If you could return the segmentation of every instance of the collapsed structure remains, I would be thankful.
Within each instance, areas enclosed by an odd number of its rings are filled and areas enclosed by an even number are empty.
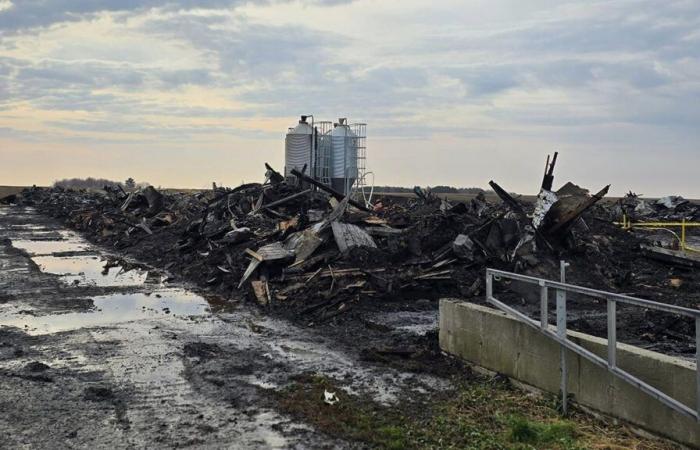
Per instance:
[[[557,279],[560,259],[570,261],[569,282],[694,307],[700,302],[700,278],[692,268],[700,263],[691,253],[672,249],[678,243],[663,232],[629,229],[616,224],[624,216],[626,221],[700,219],[699,207],[676,196],[651,203],[631,193],[618,201],[601,202],[608,188],[602,188],[594,195],[570,182],[553,191],[554,157],[547,165],[539,195],[533,204],[510,194],[495,181],[490,183],[497,198],[489,198],[483,193],[463,202],[441,199],[428,189],[417,188],[415,199],[381,198],[368,208],[366,203],[355,201],[327,179],[310,176],[297,168],[304,160],[288,161],[284,176],[268,165],[264,182],[245,184],[235,188],[220,187],[196,193],[160,192],[151,187],[129,193],[116,189],[100,192],[32,188],[4,201],[31,206],[61,219],[95,241],[168,270],[173,274],[233,301],[252,299],[269,311],[288,315],[309,325],[337,320],[348,314],[362,316],[362,311],[389,302],[457,296],[483,303],[483,271],[488,267]],[[642,310],[626,313],[622,307],[620,338],[647,348],[688,355],[694,348],[692,322],[672,315],[651,322]],[[571,311],[570,328],[604,336],[605,324],[597,310],[605,306],[583,301]],[[535,316],[539,303],[513,287],[510,298],[523,304]],[[287,144],[293,148],[297,134],[289,134]],[[318,173],[319,166],[311,165],[311,173]],[[313,130],[300,121],[301,130]]]

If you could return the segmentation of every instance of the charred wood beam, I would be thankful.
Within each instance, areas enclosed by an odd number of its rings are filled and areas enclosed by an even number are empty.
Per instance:
[[[266,175],[272,183],[273,184],[278,184],[284,181],[284,176],[283,176],[269,165],[268,163],[264,163],[267,170]]]
[[[592,196],[576,208],[561,216],[558,219],[555,223],[545,231],[550,234],[556,233],[571,224],[583,214],[588,209],[603,198],[609,192],[610,185],[608,185]]]
[[[269,215],[276,219],[283,220],[289,220],[292,218],[289,216],[281,213],[273,209],[269,208],[261,208],[260,211],[261,212]]]
[[[657,260],[678,267],[680,266],[700,268],[700,255],[689,253],[682,251],[663,248],[646,245],[642,245],[641,248],[643,254],[649,258]]]
[[[261,209],[267,209],[276,207],[303,196],[307,195],[312,192],[312,189],[307,189],[302,191],[281,199],[262,206]]]
[[[502,199],[504,203],[510,207],[516,214],[518,214],[523,221],[529,222],[527,215],[520,203],[496,183],[490,180],[489,184],[497,195]],[[540,242],[544,243],[549,250],[553,250],[553,246],[551,244],[543,235],[539,230],[535,230],[535,235],[539,240]]]
[[[297,177],[326,192],[330,194],[338,200],[340,201],[344,199],[345,195],[304,174],[295,169],[290,172]],[[368,208],[360,203],[349,198],[348,203],[357,208],[363,211],[369,212]]]
[[[551,191],[553,183],[553,173],[555,166],[558,154],[558,152],[555,152],[550,163],[550,158],[548,154],[545,168],[545,172],[542,183],[542,189],[546,190]]]
[[[521,204],[514,198],[509,194],[495,182],[492,179],[489,184],[502,201],[514,211],[524,219],[528,219],[527,218],[526,214]]]

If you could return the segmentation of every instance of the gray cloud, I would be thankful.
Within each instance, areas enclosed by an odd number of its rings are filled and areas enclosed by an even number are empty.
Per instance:
[[[41,61],[34,63],[29,60],[23,60],[0,58],[0,80],[4,80],[0,89],[0,109],[5,101],[30,100],[37,108],[48,109],[125,112],[140,112],[163,113],[168,111],[158,110],[133,98],[123,98],[117,95],[94,92],[103,88],[118,88],[130,90],[139,90],[147,87],[152,89],[169,90],[185,85],[210,85],[214,76],[209,71],[202,69],[192,69],[170,70],[155,68],[146,68],[126,63],[115,63],[94,61],[84,62]]]
[[[424,32],[418,37],[406,35],[373,48],[373,37],[342,35],[298,25],[278,25],[256,22],[235,10],[244,0],[127,0],[67,1],[17,1],[14,9],[0,13],[0,49],[11,50],[17,36],[27,39],[41,35],[38,27],[90,19],[94,14],[107,11],[125,27],[125,33],[142,38],[145,46],[165,43],[186,49],[197,61],[179,61],[171,67],[143,56],[130,58],[130,48],[78,60],[49,57],[0,58],[0,111],[7,110],[13,102],[24,101],[38,109],[92,111],[100,118],[79,121],[52,120],[45,125],[69,131],[72,140],[86,139],[97,133],[110,133],[110,141],[121,132],[127,140],[140,133],[168,141],[183,141],[223,133],[248,138],[270,138],[273,134],[215,125],[166,125],[139,119],[143,116],[227,119],[290,116],[311,111],[326,119],[340,113],[375,124],[370,133],[383,139],[429,139],[437,134],[463,139],[485,140],[504,133],[513,138],[581,142],[591,145],[645,146],[648,141],[661,148],[665,139],[688,150],[700,131],[700,3],[680,1],[656,2],[650,1],[588,2],[545,9],[518,22],[486,24],[480,29],[466,29],[458,20],[442,14],[432,18],[430,8],[416,22]],[[118,94],[179,91],[189,85],[226,96],[233,103],[247,105],[236,109],[160,103],[147,96]],[[310,0],[306,3],[331,7],[347,1]],[[194,8],[222,9],[221,13],[199,14]],[[3,136],[18,137],[22,133],[0,130]],[[366,60],[356,57],[366,49]]]
[[[101,12],[123,12],[127,11],[136,12],[155,7],[186,8],[197,7],[205,8],[210,7],[228,7],[240,2],[233,0],[99,0],[17,0],[12,8],[0,13],[0,31],[8,32],[15,30],[38,27],[45,27],[55,23],[80,21],[93,14]]]
[[[246,0],[50,0],[15,0],[13,7],[0,13],[0,35],[11,33],[30,28],[45,27],[58,23],[81,21],[95,14],[103,12],[128,13],[135,14],[151,8],[160,8],[165,10],[210,9],[230,8],[246,3]],[[334,6],[351,2],[354,0],[305,0],[309,4],[328,6]],[[274,3],[276,0],[258,0],[257,4]]]
[[[218,61],[220,74],[229,77],[230,82],[239,83],[262,77],[274,77],[282,71],[289,70],[302,79],[311,79],[309,75],[316,76],[315,70],[322,62],[329,51],[340,46],[342,42],[340,38],[329,33],[322,33],[295,26],[269,26],[251,23],[244,17],[238,17],[231,23],[224,17],[204,17],[184,12],[175,17],[149,20],[141,27],[140,31],[166,39],[182,40],[205,53],[214,55]]]

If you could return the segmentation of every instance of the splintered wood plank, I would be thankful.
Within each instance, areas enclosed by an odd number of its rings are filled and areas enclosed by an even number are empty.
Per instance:
[[[338,222],[332,222],[332,229],[335,240],[341,252],[344,253],[353,248],[360,247],[366,247],[377,248],[376,244],[370,235],[361,228],[355,225]]]

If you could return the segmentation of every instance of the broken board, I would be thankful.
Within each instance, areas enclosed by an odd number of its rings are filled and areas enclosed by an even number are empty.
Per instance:
[[[366,247],[377,248],[376,244],[370,235],[361,228],[355,225],[335,221],[331,224],[334,237],[340,251],[344,253],[353,248],[360,247]]]

